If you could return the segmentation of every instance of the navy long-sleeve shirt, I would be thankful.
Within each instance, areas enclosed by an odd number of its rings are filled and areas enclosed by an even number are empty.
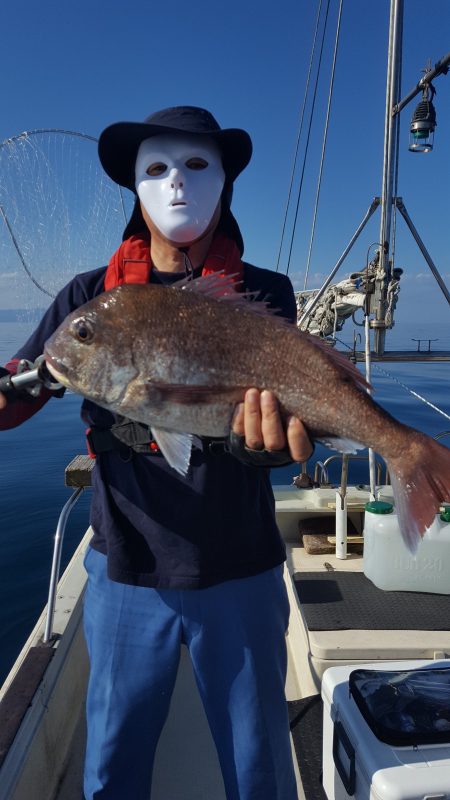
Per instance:
[[[253,575],[282,563],[285,558],[285,549],[276,525],[273,493],[268,469],[245,465],[228,453],[212,453],[204,442],[196,440],[188,476],[181,476],[170,467],[161,454],[128,452],[125,456],[116,449],[97,455],[93,476],[93,490],[90,521],[94,532],[91,547],[107,555],[109,578],[123,583],[161,588],[200,589],[227,580]],[[77,275],[59,294],[33,334],[14,357],[35,360],[43,351],[45,342],[70,312],[104,291],[105,268]],[[265,299],[284,316],[292,320],[296,317],[295,300],[290,280],[285,276],[244,263],[244,291],[259,293],[258,299]],[[0,415],[0,428],[12,427],[39,409],[44,401],[25,400],[10,404]],[[114,414],[85,399],[82,406],[82,417],[87,426],[109,427],[115,420]]]

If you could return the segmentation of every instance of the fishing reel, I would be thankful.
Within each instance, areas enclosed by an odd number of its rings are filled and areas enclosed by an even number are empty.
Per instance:
[[[45,388],[53,392],[63,389],[63,385],[56,381],[47,369],[44,357],[42,354],[33,362],[26,359],[21,359],[18,363],[16,374],[8,374],[0,378],[0,392],[4,394],[25,394],[35,398],[39,396],[43,388]]]

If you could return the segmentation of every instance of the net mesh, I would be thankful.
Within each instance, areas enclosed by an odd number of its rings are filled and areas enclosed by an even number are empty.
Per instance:
[[[104,172],[98,160],[96,139],[84,134],[53,129],[27,132],[0,143],[0,308],[45,308],[56,294],[74,275],[106,264],[121,240],[122,232],[131,213],[134,196],[111,181]]]

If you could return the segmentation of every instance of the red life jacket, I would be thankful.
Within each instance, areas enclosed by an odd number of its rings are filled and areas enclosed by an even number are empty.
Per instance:
[[[150,235],[143,234],[135,235],[124,241],[111,258],[105,274],[104,286],[106,291],[122,284],[143,284],[148,283],[152,266],[150,254]],[[238,248],[235,242],[219,231],[215,234],[202,269],[202,275],[208,275],[218,272],[223,272],[225,276],[234,276],[235,284],[243,280],[243,266]]]

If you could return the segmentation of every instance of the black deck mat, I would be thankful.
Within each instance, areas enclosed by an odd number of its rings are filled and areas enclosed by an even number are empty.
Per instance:
[[[304,616],[309,630],[314,631],[337,630],[450,630],[450,596],[425,593],[386,591],[378,589],[363,573],[340,571],[330,572],[296,572],[293,578]]]
[[[319,694],[299,700],[288,702],[290,726],[304,791],[307,800],[326,800],[326,796],[321,783],[322,765],[323,703]]]

